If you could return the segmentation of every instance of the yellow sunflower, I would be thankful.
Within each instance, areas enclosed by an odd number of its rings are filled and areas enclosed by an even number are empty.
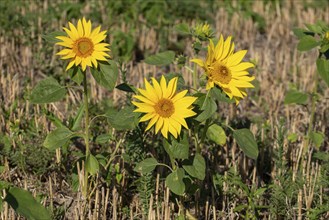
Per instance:
[[[242,50],[234,53],[234,43],[231,43],[231,35],[224,41],[222,34],[216,46],[211,39],[208,48],[208,52],[206,60],[204,61],[200,59],[192,59],[191,61],[197,64],[205,70],[208,81],[207,82],[206,89],[208,90],[217,85],[231,98],[229,99],[235,98],[236,104],[248,94],[245,91],[246,88],[255,88],[250,82],[255,79],[253,76],[249,76],[247,69],[254,67],[254,64],[247,62],[241,62],[248,50]]]
[[[57,40],[58,39],[62,41],[55,44],[63,46],[68,48],[64,49],[56,54],[63,56],[62,59],[71,59],[66,69],[67,70],[71,68],[75,64],[76,66],[81,65],[83,71],[85,71],[87,66],[92,67],[92,63],[97,69],[98,64],[98,60],[106,61],[106,57],[111,57],[105,52],[111,50],[107,48],[110,45],[106,43],[101,43],[106,37],[106,31],[100,32],[100,26],[91,31],[91,20],[88,21],[84,18],[78,20],[77,29],[73,24],[69,22],[70,29],[63,28],[68,36],[56,36]]]
[[[168,138],[168,131],[176,138],[180,134],[182,126],[188,129],[185,119],[186,118],[196,115],[196,114],[192,109],[192,104],[197,98],[189,96],[185,96],[188,90],[184,90],[176,94],[177,83],[178,79],[177,76],[169,81],[168,86],[164,76],[161,77],[160,84],[153,77],[152,80],[153,87],[145,78],[145,89],[138,89],[140,95],[135,95],[134,97],[142,102],[132,102],[137,108],[135,112],[147,113],[139,120],[142,122],[150,120],[146,128],[146,131],[150,129],[155,124],[155,133],[158,133],[161,128],[162,135],[166,138]]]

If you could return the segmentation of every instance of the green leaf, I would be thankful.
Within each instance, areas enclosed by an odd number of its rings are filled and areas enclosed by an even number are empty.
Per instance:
[[[173,62],[175,58],[175,52],[171,51],[164,51],[166,52],[157,53],[159,54],[152,55],[148,57],[144,60],[146,64],[155,65],[161,66],[162,65],[167,65]]]
[[[234,99],[230,99],[222,90],[216,87],[213,87],[210,91],[212,97],[218,101],[220,102],[231,103],[235,103]]]
[[[308,95],[304,93],[300,92],[296,90],[291,90],[286,93],[284,101],[284,104],[290,104],[294,103],[299,104],[306,104],[308,99]]]
[[[86,171],[92,175],[95,175],[99,170],[99,163],[97,159],[91,154],[89,154],[86,159],[85,166]]]
[[[180,168],[178,168],[178,169],[174,171],[166,177],[166,178],[165,182],[168,188],[174,193],[178,195],[183,195],[185,191],[185,184],[183,180],[185,174],[184,169]]]
[[[54,78],[50,77],[39,82],[32,91],[30,96],[30,100],[31,102],[36,104],[49,103],[61,100],[65,97],[66,91],[65,87],[61,86]]]
[[[300,39],[305,36],[306,36],[306,34],[307,30],[299,28],[293,28],[293,32],[298,39]]]
[[[217,108],[216,102],[210,97],[203,94],[196,100],[195,104],[197,104],[201,110],[203,110],[195,119],[200,122],[202,122],[211,117],[216,112]]]
[[[99,62],[99,66],[98,69],[92,68],[91,67],[91,72],[94,78],[98,84],[104,87],[110,91],[111,91],[114,89],[118,76],[118,68],[116,62],[113,61],[113,60],[109,60],[106,62]]]
[[[266,188],[261,188],[257,189],[254,193],[254,196],[260,196],[264,194],[264,192],[268,189]]]
[[[74,133],[71,131],[66,127],[60,127],[50,132],[47,136],[43,144],[45,147],[51,150],[54,150],[61,147],[67,143],[73,135]]]
[[[119,111],[118,111],[114,108],[109,108],[107,112],[106,113],[106,117],[108,118],[108,122],[109,122],[111,126],[117,130],[129,130],[133,129],[138,125],[138,121],[139,121],[138,117],[140,114],[132,112],[134,111],[134,107],[132,106],[127,106]]]
[[[201,154],[197,153],[194,157],[192,165],[190,160],[186,161],[184,161],[184,163],[183,167],[186,172],[193,177],[197,178],[201,180],[204,180],[205,176],[205,170],[206,168],[205,161]]]
[[[83,73],[79,67],[75,66],[73,67],[75,68],[70,68],[67,72],[67,73],[71,78],[71,79],[79,85],[81,85],[82,82],[84,77]]]
[[[319,148],[322,144],[324,141],[324,137],[325,137],[323,133],[319,132],[316,132],[312,131],[309,136],[309,137],[313,143],[314,143],[317,148]]]
[[[51,217],[49,213],[46,208],[36,201],[35,199],[30,192],[27,191],[16,187],[11,187],[8,191],[6,196],[4,200],[5,201],[19,214],[30,220],[41,220],[39,219],[46,220],[51,219]]]
[[[82,103],[78,111],[76,116],[75,117],[73,121],[73,124],[71,129],[72,131],[76,131],[80,129],[81,122],[83,118],[83,115],[85,111],[84,106],[84,104]]]
[[[171,158],[176,159],[186,159],[188,158],[189,150],[189,143],[187,137],[188,136],[184,134],[184,135],[179,141],[175,139],[173,139],[171,144],[165,139],[163,139],[164,144],[164,148]]]
[[[123,83],[121,84],[116,86],[117,89],[127,92],[136,93],[136,89],[131,85],[125,84],[127,83]]]
[[[189,35],[190,33],[190,29],[188,25],[184,23],[180,23],[182,24],[179,24],[174,27],[176,31],[180,34],[185,35]]]
[[[258,155],[258,147],[256,142],[252,133],[249,129],[238,129],[240,130],[236,130],[233,132],[233,136],[239,146],[247,157],[249,157],[255,160],[257,159]]]
[[[289,142],[293,143],[296,142],[298,137],[296,133],[293,133],[289,134],[287,138]]]
[[[305,25],[311,32],[315,33],[320,34],[322,33],[322,29],[319,25],[315,24],[305,24]]]
[[[158,164],[157,160],[154,158],[148,158],[138,163],[135,168],[134,171],[138,172],[142,174],[146,174],[151,172],[155,169]]]
[[[298,42],[297,49],[300,51],[306,51],[310,50],[315,47],[320,45],[321,43],[321,41],[318,42],[314,37],[307,35],[301,38],[299,44]]]
[[[61,41],[62,40],[60,40],[55,37],[60,36],[66,36],[66,33],[62,31],[54,31],[56,32],[52,32],[48,34],[42,35],[43,40],[44,39],[51,44],[54,44]]]
[[[101,144],[107,143],[108,141],[112,139],[112,135],[108,134],[102,134],[98,136],[97,135],[96,141],[95,139],[96,143]]]
[[[329,86],[329,60],[326,60],[322,58],[318,58],[316,62],[317,68],[317,70],[322,79],[326,82],[327,86]]]
[[[223,146],[226,142],[226,135],[224,129],[220,126],[216,124],[212,124],[207,130],[206,134],[209,139],[213,141],[217,144]]]

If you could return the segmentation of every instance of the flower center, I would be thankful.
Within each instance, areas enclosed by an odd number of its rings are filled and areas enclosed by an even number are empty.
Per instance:
[[[91,56],[91,55],[94,50],[94,45],[92,41],[88,38],[83,38],[85,37],[81,38],[80,38],[74,42],[73,49],[77,56],[82,57],[86,57]]]
[[[154,107],[156,112],[162,117],[167,118],[171,116],[174,112],[175,110],[173,102],[171,100],[163,98],[164,99],[159,100]]]
[[[208,76],[211,80],[216,81],[218,81],[223,84],[227,84],[231,81],[232,77],[230,70],[225,66],[219,63],[217,64],[215,64],[212,69],[209,70],[209,72]]]

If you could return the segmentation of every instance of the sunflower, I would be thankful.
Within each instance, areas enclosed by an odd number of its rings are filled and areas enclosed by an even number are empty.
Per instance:
[[[208,48],[208,52],[206,60],[204,61],[200,59],[192,59],[191,61],[195,63],[204,69],[208,80],[207,82],[206,89],[208,90],[216,85],[222,88],[223,91],[228,95],[230,99],[235,98],[236,104],[248,94],[245,91],[246,88],[255,88],[250,82],[255,79],[253,76],[249,76],[247,69],[254,67],[254,64],[247,62],[241,62],[248,50],[242,50],[234,53],[234,43],[231,43],[231,35],[224,41],[222,34],[219,40],[215,47],[211,39]]]
[[[110,45],[106,43],[101,43],[106,37],[106,31],[100,32],[100,26],[91,31],[91,20],[88,21],[84,18],[78,20],[77,29],[73,24],[69,22],[70,30],[64,27],[64,31],[66,32],[68,36],[56,36],[57,40],[58,39],[62,41],[55,44],[67,47],[56,54],[63,56],[62,59],[71,59],[66,69],[67,70],[71,68],[75,64],[76,66],[81,65],[83,71],[85,71],[87,66],[92,67],[92,63],[97,69],[99,59],[101,61],[106,61],[106,57],[111,57],[105,52],[111,50],[107,48]]]
[[[161,77],[160,84],[153,77],[152,80],[153,87],[145,78],[145,89],[138,89],[140,95],[135,95],[134,97],[142,102],[132,102],[137,108],[135,112],[147,113],[140,119],[140,122],[144,122],[150,120],[146,128],[146,131],[150,129],[155,124],[155,133],[158,133],[161,128],[162,135],[166,138],[168,138],[168,132],[172,134],[176,138],[180,134],[182,126],[188,129],[185,119],[186,118],[196,115],[196,114],[192,109],[192,104],[197,98],[189,96],[185,96],[188,90],[184,90],[176,94],[176,90],[178,78],[176,77],[169,81],[168,86],[164,76]]]

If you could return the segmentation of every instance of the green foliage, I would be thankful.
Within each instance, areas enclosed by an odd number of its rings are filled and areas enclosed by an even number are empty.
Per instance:
[[[163,145],[165,150],[172,159],[187,159],[189,154],[189,146],[188,139],[186,134],[184,134],[182,138],[179,140],[172,139],[171,143],[164,139],[163,141],[164,145]]]
[[[318,149],[321,146],[324,141],[325,136],[324,135],[324,134],[320,132],[316,132],[315,131],[311,132],[309,137]]]
[[[207,138],[208,138],[217,144],[222,146],[226,143],[226,139],[227,137],[223,128],[220,126],[216,124],[212,124],[207,130],[207,134],[206,132]]]
[[[304,93],[300,92],[296,90],[290,90],[285,94],[284,104],[294,104],[292,103],[301,104],[306,104],[308,99],[308,95]]]
[[[148,158],[142,161],[137,164],[134,170],[137,172],[139,172],[143,174],[146,174],[151,172],[155,169],[158,164],[157,160],[154,158]]]
[[[31,92],[30,101],[33,103],[41,104],[42,103],[49,103],[58,101],[62,99],[63,99],[66,94],[66,90],[65,87],[61,86],[54,78],[50,77],[39,82]]]
[[[107,109],[106,115],[109,123],[110,123],[111,126],[117,130],[128,130],[133,129],[137,126],[138,122],[138,118],[139,114],[133,112],[134,108],[131,106],[126,106],[126,107],[118,111],[115,108],[111,108]]]
[[[43,144],[45,147],[51,150],[54,150],[63,146],[73,137],[74,133],[68,129],[69,128],[63,126],[56,129],[48,134]]]
[[[183,166],[184,170],[191,176],[197,178],[201,180],[204,180],[205,176],[206,166],[204,158],[200,154],[196,154],[194,157],[193,162],[190,160],[184,161]]]
[[[185,184],[183,180],[183,179],[185,175],[184,169],[180,168],[176,169],[178,170],[175,170],[167,176],[165,182],[167,187],[174,193],[178,195],[183,195],[185,191]]]
[[[163,65],[167,65],[173,62],[175,58],[175,52],[171,51],[166,51],[164,52],[163,52],[153,55],[150,56],[145,59],[144,62],[151,65],[155,65],[159,66]]]
[[[195,103],[202,112],[195,118],[197,121],[202,122],[213,116],[214,113],[216,112],[217,108],[216,102],[209,96],[205,94],[204,94],[199,93],[194,95],[198,97],[198,98]],[[196,110],[197,112],[197,109]]]
[[[241,129],[237,130],[234,130],[233,132],[233,136],[239,146],[245,154],[247,156],[251,158],[252,159],[256,160],[258,156],[259,151],[258,150],[257,142],[256,142],[254,137],[252,133],[249,129]]]
[[[5,201],[19,214],[27,218],[28,219],[34,220],[43,219],[48,220],[46,219],[51,219],[49,212],[39,203],[35,200],[31,193],[25,190],[15,187],[10,187],[4,200]]]
[[[85,163],[85,167],[86,171],[92,175],[95,175],[99,170],[99,163],[97,159],[91,154],[89,154],[86,159]]]
[[[113,60],[109,60],[106,62],[99,62],[99,66],[98,69],[91,68],[91,72],[93,76],[97,83],[110,91],[112,91],[115,87],[118,76],[118,68],[116,62],[113,61]]]
[[[317,68],[317,70],[322,79],[324,80],[328,87],[329,85],[329,61],[328,59],[326,60],[322,58],[318,58],[316,62]]]

